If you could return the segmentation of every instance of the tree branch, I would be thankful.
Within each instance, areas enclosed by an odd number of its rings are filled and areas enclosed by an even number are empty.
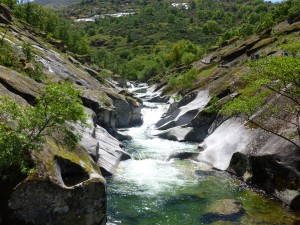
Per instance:
[[[279,137],[282,138],[292,144],[296,147],[297,147],[298,150],[300,150],[300,145],[299,145],[293,141],[286,137],[267,128],[258,123],[253,120],[249,118],[247,118],[247,122],[248,121],[252,123],[262,129]]]

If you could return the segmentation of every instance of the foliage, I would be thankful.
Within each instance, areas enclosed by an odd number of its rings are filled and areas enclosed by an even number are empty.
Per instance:
[[[219,102],[219,98],[216,96],[212,96],[212,97],[208,104],[204,110],[206,112],[211,113],[215,113],[219,111],[220,107],[218,103]]]
[[[189,41],[179,41],[175,43],[174,44],[169,52],[165,55],[166,65],[167,66],[176,66],[182,64],[189,64],[195,60],[197,56],[203,55],[202,54],[201,48],[195,45]]]
[[[110,71],[106,70],[101,70],[103,71],[99,72],[96,78],[98,80],[102,83],[104,83],[106,79],[111,78],[112,74]]]
[[[184,90],[192,87],[193,86],[196,79],[197,72],[195,68],[193,68],[186,72],[187,71],[185,71],[181,73],[177,76],[173,76],[169,79],[168,86],[177,91]]]
[[[299,78],[300,64],[300,58],[282,56],[280,57],[269,58],[251,63],[251,73],[244,76],[247,87],[239,97],[229,102],[223,110],[223,113],[231,115],[243,115],[246,119],[264,129],[283,138],[296,146],[300,148],[290,137],[280,133],[276,128],[262,122],[264,117],[270,117],[280,122],[288,123],[296,128],[299,138],[300,136],[300,100],[300,82]],[[275,99],[280,96],[285,99],[285,104],[280,104]],[[268,115],[271,112],[276,112],[276,118],[273,114]],[[274,94],[272,99],[270,99],[270,94]],[[281,117],[278,112],[282,112],[283,116]],[[260,113],[256,113],[259,108]]]
[[[292,41],[292,39],[289,43],[285,44],[284,43],[281,47],[281,49],[287,51],[291,56],[300,58],[300,42],[298,41]]]
[[[22,47],[23,52],[25,55],[28,62],[29,62],[33,59],[34,55],[32,50],[32,46],[30,44],[26,43],[24,43]]]
[[[83,33],[74,26],[72,25],[71,21],[64,18],[59,14],[52,9],[44,7],[38,4],[32,2],[28,2],[25,4],[21,4],[15,7],[14,14],[17,17],[24,20],[28,23],[37,28],[47,33],[51,37],[64,41],[70,51],[80,54],[85,54],[89,52],[88,44],[86,39]],[[92,31],[89,32],[92,34]]]
[[[101,67],[122,75],[127,78],[146,80],[157,74],[163,74],[166,70],[170,70],[183,64],[188,65],[201,56],[205,50],[217,43],[221,44],[234,36],[246,37],[270,27],[275,23],[289,17],[299,11],[299,2],[295,0],[287,0],[280,4],[274,4],[260,0],[254,1],[250,0],[216,1],[207,0],[191,1],[189,9],[175,8],[167,1],[133,1],[123,5],[121,1],[92,1],[88,0],[70,6],[59,13],[53,10],[31,2],[19,5],[14,10],[14,14],[37,28],[45,32],[51,37],[62,40],[67,46],[69,51],[80,54],[92,54],[94,63]],[[122,12],[130,12],[136,14],[117,18],[113,17],[97,18],[95,23],[75,23],[65,18],[91,15],[91,11],[94,15]],[[185,47],[191,44],[198,51],[190,51]],[[130,53],[125,51],[130,48]]]
[[[16,6],[18,1],[16,0],[1,0],[0,2],[4,3],[5,4],[11,8],[12,9]]]
[[[18,63],[17,60],[18,58],[17,53],[14,49],[9,43],[5,41],[1,41],[3,42],[0,45],[0,65],[6,66],[9,67],[17,67]]]
[[[78,91],[74,89],[71,84],[51,84],[47,86],[42,94],[37,97],[35,107],[18,105],[15,101],[5,97],[0,98],[1,105],[0,112],[0,150],[0,171],[2,175],[10,169],[12,168],[19,169],[24,173],[28,172],[33,165],[31,158],[31,152],[34,150],[40,150],[47,136],[52,136],[59,132],[65,131],[69,131],[69,129],[65,122],[73,122],[80,121],[81,123],[85,123],[86,117],[78,95]],[[68,137],[70,132],[65,132]]]
[[[221,28],[216,21],[212,20],[208,20],[203,26],[202,28],[202,32],[205,34],[212,34],[219,33],[221,32]]]
[[[34,61],[34,62],[31,63],[32,68],[28,70],[25,70],[28,76],[32,78],[33,79],[38,82],[42,82],[46,77],[45,73],[44,75],[43,67],[43,63]]]

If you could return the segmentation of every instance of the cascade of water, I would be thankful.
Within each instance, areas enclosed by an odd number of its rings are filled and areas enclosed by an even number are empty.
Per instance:
[[[245,188],[245,186],[240,186],[238,181],[228,177],[222,173],[215,172],[206,164],[187,161],[172,160],[168,162],[164,161],[172,152],[189,151],[198,151],[196,144],[175,142],[161,139],[151,135],[155,129],[153,125],[158,121],[167,108],[166,104],[145,102],[142,111],[144,122],[143,126],[130,128],[125,132],[133,137],[133,140],[124,143],[127,151],[132,155],[133,159],[121,162],[116,175],[108,180],[108,218],[111,223],[128,225],[137,224],[144,224],[148,225],[157,224],[171,225],[186,224],[193,225],[206,224],[216,221],[226,224],[226,218],[209,212],[211,205],[216,202],[222,202],[225,198],[230,199],[234,202],[239,201],[246,211],[246,216],[242,214],[230,222],[234,224],[271,224],[276,220],[280,224],[292,224],[293,218],[285,213],[280,206],[268,199]],[[232,154],[236,151],[242,151],[248,142],[249,134],[242,124],[236,120],[227,120],[213,134],[204,141],[205,151],[200,154],[200,160],[212,163],[216,168],[226,169]],[[221,148],[225,154],[218,154]]]
[[[248,145],[251,139],[252,134],[244,126],[239,120],[235,119],[229,119],[216,129],[211,135],[207,137],[201,145],[205,150],[199,154],[198,159],[200,161],[206,162],[212,164],[216,168],[222,170],[226,170],[228,167],[233,154],[237,152],[245,153],[246,146]]]

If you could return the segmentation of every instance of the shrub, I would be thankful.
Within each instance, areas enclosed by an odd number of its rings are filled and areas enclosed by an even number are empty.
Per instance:
[[[2,177],[12,169],[19,170],[23,173],[28,173],[34,164],[31,158],[31,152],[34,150],[40,150],[47,136],[53,136],[57,133],[62,133],[63,130],[67,137],[71,131],[66,124],[66,122],[74,122],[79,121],[85,125],[86,117],[79,95],[79,92],[72,87],[71,84],[66,83],[64,84],[51,84],[46,87],[43,93],[36,98],[36,103],[35,107],[18,105],[15,101],[10,99],[7,97],[0,97],[1,108],[0,109],[0,173]]]
[[[4,41],[2,41],[2,43],[0,45],[0,65],[6,66],[9,67],[16,67],[18,62],[18,58],[17,54],[13,48],[8,42]]]
[[[24,43],[22,47],[23,53],[24,53],[27,60],[29,62],[33,59],[34,55],[33,51],[32,50],[32,46],[30,44],[26,43]]]
[[[195,68],[193,68],[186,72],[182,72],[181,74],[177,75],[177,77],[173,76],[169,79],[168,86],[175,90],[184,90],[192,87],[196,79],[197,72]]]

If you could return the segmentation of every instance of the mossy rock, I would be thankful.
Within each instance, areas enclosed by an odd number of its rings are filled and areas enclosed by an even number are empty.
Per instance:
[[[209,207],[207,210],[207,212],[214,213],[222,215],[229,215],[237,213],[241,210],[243,209],[241,203],[233,199],[223,199],[215,202],[211,205]]]
[[[243,208],[241,203],[233,199],[223,199],[217,201],[213,203],[208,207],[207,212],[201,219],[202,224],[203,223],[211,223],[218,222],[219,224],[223,224],[229,222],[235,222],[239,221],[241,217],[245,216],[245,211]]]

